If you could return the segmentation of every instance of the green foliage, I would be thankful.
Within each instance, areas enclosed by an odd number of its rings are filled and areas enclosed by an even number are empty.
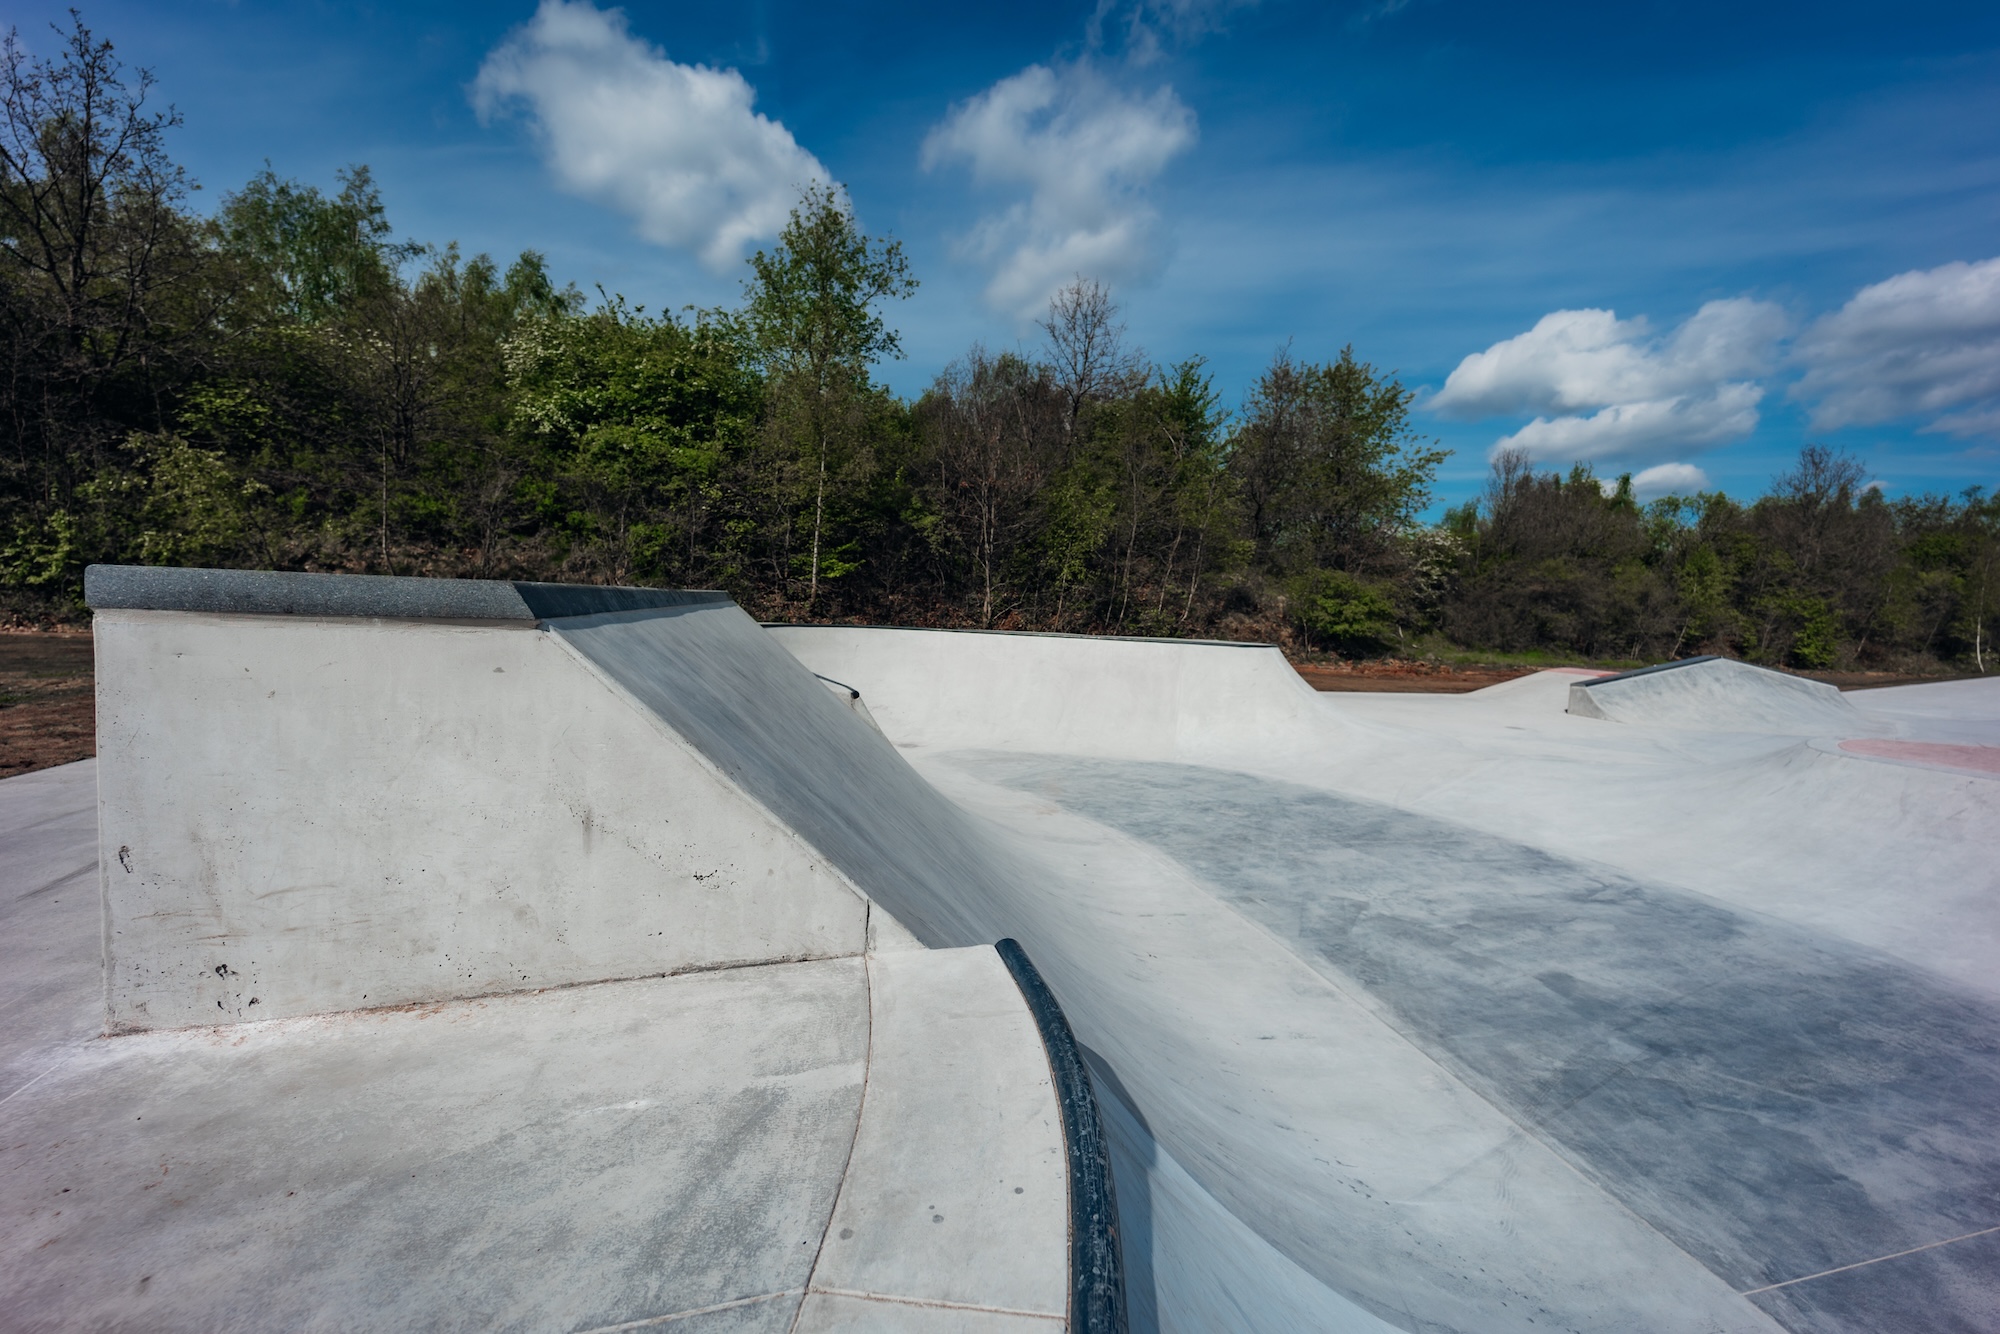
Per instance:
[[[1326,645],[1354,656],[1382,650],[1398,636],[1395,605],[1383,590],[1343,571],[1316,570],[1295,577],[1287,584],[1292,616],[1309,637],[1309,645]]]
[[[1713,493],[1638,503],[1629,474],[1606,484],[1586,465],[1544,471],[1502,454],[1485,495],[1424,523],[1443,452],[1414,428],[1411,390],[1346,348],[1322,363],[1280,352],[1232,415],[1199,357],[1159,366],[1128,345],[1109,289],[1082,276],[1051,298],[1041,347],[995,355],[975,347],[910,405],[874,381],[878,364],[903,352],[886,312],[916,286],[899,244],[864,234],[838,187],[808,187],[774,246],[751,259],[740,309],[657,315],[613,295],[591,309],[531,251],[509,262],[396,240],[385,203],[365,165],[347,168],[325,189],[264,169],[202,218],[165,146],[176,118],[146,107],[150,83],[78,21],[46,60],[8,40],[0,64],[0,474],[0,596],[17,606],[75,604],[84,566],[102,560],[726,587],[760,616],[1275,639],[1306,650],[1450,652],[1452,642],[1527,660],[1638,661],[1707,650],[1804,669],[1944,661],[1986,671],[2000,623],[2000,501],[1986,491],[1885,501],[1856,460],[1814,445],[1753,504]]]
[[[901,356],[899,337],[877,309],[883,301],[908,298],[916,288],[899,243],[863,235],[843,191],[833,186],[807,186],[773,250],[752,256],[743,321],[769,378],[765,477],[772,487],[766,525],[775,531],[783,556],[777,567],[786,583],[803,574],[807,607],[816,603],[822,583],[857,571],[862,535],[855,527],[878,465],[870,446],[870,423],[882,419],[884,405],[868,381],[869,370],[880,358]]]
[[[1414,393],[1355,357],[1350,346],[1331,364],[1298,363],[1282,352],[1252,390],[1231,455],[1231,470],[1239,482],[1257,565],[1279,576],[1318,568],[1368,572],[1393,559],[1396,537],[1429,503],[1435,471],[1447,456],[1414,433],[1408,415]]]
[[[243,296],[284,318],[307,324],[317,323],[387,291],[397,263],[414,255],[415,247],[391,245],[384,205],[367,166],[351,167],[337,174],[341,189],[330,199],[314,187],[279,178],[268,165],[240,191],[225,197],[217,220],[223,254],[238,261],[249,279]],[[253,321],[261,312],[253,307],[242,316]]]

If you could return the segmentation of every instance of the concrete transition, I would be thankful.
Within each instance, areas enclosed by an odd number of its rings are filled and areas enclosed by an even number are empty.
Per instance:
[[[0,1208],[0,1308],[18,1328],[1036,1329],[1442,1331],[1992,1331],[2000,1320],[2000,763],[2000,681],[1853,693],[1719,660],[1613,677],[1551,671],[1462,697],[1315,695],[1268,646],[756,624],[719,594],[216,572],[98,570],[99,760],[0,783],[5,1205]]]

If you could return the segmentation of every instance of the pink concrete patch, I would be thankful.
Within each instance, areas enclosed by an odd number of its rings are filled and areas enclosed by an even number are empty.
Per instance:
[[[2000,747],[1920,742],[1884,739],[1857,739],[1840,741],[1839,748],[1848,753],[1983,773],[2000,775]]]

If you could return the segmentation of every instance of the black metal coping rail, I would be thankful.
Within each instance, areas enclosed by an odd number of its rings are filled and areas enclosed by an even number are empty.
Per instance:
[[[1109,1148],[1090,1077],[1064,1013],[1019,942],[1009,938],[998,941],[994,947],[1015,979],[1038,1026],[1050,1063],[1063,1122],[1069,1177],[1071,1267],[1068,1328],[1071,1334],[1127,1334],[1127,1322],[1121,1246]]]

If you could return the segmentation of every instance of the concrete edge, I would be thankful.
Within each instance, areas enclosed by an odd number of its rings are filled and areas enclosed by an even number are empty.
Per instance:
[[[1587,688],[1590,682],[1574,682],[1568,688],[1567,703],[1565,711],[1569,715],[1609,721],[1609,719],[1589,696]]]
[[[1121,1241],[1109,1147],[1088,1071],[1063,1012],[1040,974],[1017,941],[1005,937],[993,946],[1019,988],[1036,1023],[1048,1057],[1061,1112],[1068,1167],[1071,1225],[1069,1334],[1128,1334]]]
[[[800,622],[759,622],[764,629],[833,630],[886,630],[930,634],[982,635],[1026,638],[1082,640],[1113,643],[1151,643],[1249,649],[1270,649],[1282,653],[1278,645],[1262,641],[1228,641],[1208,639],[1155,636],[1126,636],[1063,632],[1001,630],[972,628]]]
[[[275,571],[105,565],[91,565],[85,570],[85,601],[95,610],[145,610],[206,613],[535,623],[546,619],[732,601],[722,592],[608,586]]]
[[[1615,674],[1598,677],[1572,686],[1572,690],[1585,689],[1604,684],[1621,681],[1708,662],[1726,660],[1717,655],[1700,655],[1694,657],[1656,664]]]

